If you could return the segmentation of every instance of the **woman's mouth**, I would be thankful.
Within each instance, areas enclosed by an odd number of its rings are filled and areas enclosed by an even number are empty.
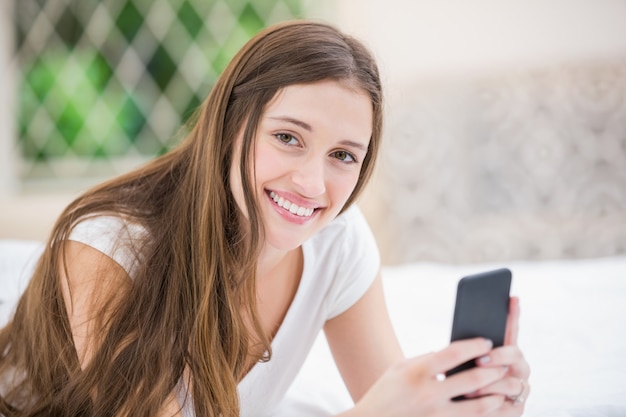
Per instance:
[[[311,217],[316,209],[308,207],[310,208],[300,206],[278,195],[274,192],[270,190],[269,195],[276,205],[283,208],[291,213],[300,217]]]

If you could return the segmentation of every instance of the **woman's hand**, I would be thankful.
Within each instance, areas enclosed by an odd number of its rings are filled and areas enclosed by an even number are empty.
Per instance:
[[[466,361],[493,353],[491,342],[480,338],[453,343],[441,351],[401,361],[392,367],[380,378],[357,404],[353,410],[345,415],[403,417],[425,417],[488,416],[501,409],[505,400],[505,395],[491,395],[463,401],[451,401],[454,397],[471,392],[475,392],[488,387],[496,387],[510,371],[504,366],[490,366],[478,367],[456,374],[449,378],[441,377],[445,372]]]
[[[433,417],[480,416],[517,417],[523,415],[524,403],[530,392],[528,381],[530,368],[517,344],[519,325],[519,300],[515,297],[511,298],[504,346],[492,350],[491,342],[480,338],[454,342],[443,350],[414,358],[404,360],[391,367],[371,388],[366,394],[346,416]],[[447,378],[442,377],[446,371],[476,357],[478,367],[455,374]],[[459,395],[468,395],[468,399],[461,401],[451,401]]]
[[[488,354],[477,359],[477,365],[483,369],[508,367],[506,374],[503,378],[477,391],[472,395],[479,396],[487,395],[504,396],[505,400],[496,415],[504,417],[514,417],[522,415],[524,408],[524,403],[530,392],[530,387],[528,380],[530,373],[530,368],[517,344],[518,338],[520,309],[518,297],[511,297],[504,346],[495,349]]]

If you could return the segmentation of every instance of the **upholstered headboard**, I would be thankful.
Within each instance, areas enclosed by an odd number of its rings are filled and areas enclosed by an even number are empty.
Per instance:
[[[361,203],[380,243],[384,262],[389,264],[420,260],[460,263],[520,259],[537,260],[541,259],[598,257],[626,253],[626,61],[563,66],[495,75],[409,85],[391,90],[383,155],[375,182]]]

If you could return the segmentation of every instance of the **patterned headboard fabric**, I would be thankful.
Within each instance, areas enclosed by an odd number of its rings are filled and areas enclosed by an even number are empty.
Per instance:
[[[374,183],[361,203],[379,241],[384,263],[391,264],[413,261],[472,262],[600,257],[626,253],[626,61],[563,66],[503,74],[412,85],[393,90],[388,109],[382,159]]]

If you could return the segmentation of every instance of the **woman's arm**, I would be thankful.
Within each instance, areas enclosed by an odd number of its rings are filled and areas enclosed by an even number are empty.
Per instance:
[[[66,270],[63,266],[63,259],[60,263],[60,272],[61,286],[75,346],[81,366],[83,370],[89,363],[100,342],[99,336],[107,329],[100,329],[99,325],[106,322],[106,315],[110,313],[131,285],[131,279],[123,268],[115,261],[101,252],[87,245],[73,241],[67,241],[65,248]],[[163,408],[159,411],[159,416],[180,417],[180,407],[173,392],[164,402]]]
[[[86,367],[98,345],[97,335],[101,335],[103,329],[96,328],[98,322],[104,322],[108,313],[128,290],[131,283],[130,278],[123,268],[112,259],[101,252],[87,245],[73,241],[67,241],[65,245],[65,259],[60,260],[60,282],[77,354],[82,368]]]
[[[380,271],[373,283],[365,294],[351,307],[343,313],[327,322],[324,329],[332,354],[344,381],[354,401],[357,402],[382,374],[393,364],[399,361],[404,357],[391,323],[385,302]]]

